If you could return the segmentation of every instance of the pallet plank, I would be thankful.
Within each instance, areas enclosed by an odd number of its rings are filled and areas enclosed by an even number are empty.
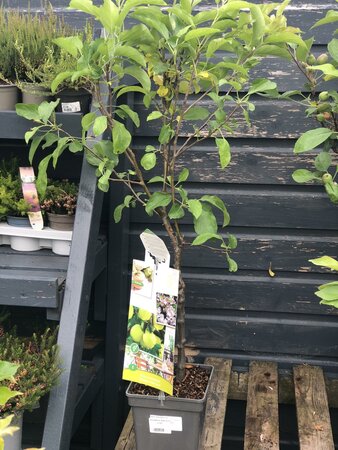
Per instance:
[[[210,358],[205,359],[205,363],[214,366],[214,374],[209,387],[209,391],[207,399],[204,426],[200,442],[200,450],[221,450],[224,423],[230,380],[232,362],[229,360],[224,360],[220,358]]]
[[[299,366],[293,368],[297,411],[298,429],[300,445],[300,450],[334,450],[334,446],[327,397],[323,372],[321,368],[303,365]]]
[[[251,362],[249,371],[248,392],[246,415],[244,450],[279,450],[279,433],[278,410],[278,379],[277,364],[266,362]]]
[[[133,424],[133,420],[132,411],[130,410],[126,421],[118,441],[115,447],[115,450],[136,450],[136,444]]]

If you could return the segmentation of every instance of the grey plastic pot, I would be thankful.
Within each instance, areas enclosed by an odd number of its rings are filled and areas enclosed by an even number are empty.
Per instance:
[[[12,421],[10,426],[13,426],[18,427],[18,430],[13,433],[13,435],[4,436],[4,449],[7,450],[22,450],[22,430],[23,416],[21,413],[19,416],[15,416]]]
[[[56,230],[60,230],[69,231],[73,230],[74,225],[75,215],[47,213],[48,220],[49,224],[49,227]]]
[[[27,227],[31,228],[30,222],[28,218],[29,217],[15,216],[10,216],[10,215],[6,217],[6,218],[8,225],[14,226],[17,227]]]
[[[18,104],[19,98],[19,91],[16,85],[6,85],[0,84],[0,111],[8,111],[15,110],[15,106],[17,102]]]
[[[39,104],[44,101],[49,101],[53,99],[51,92],[49,91],[44,87],[34,83],[22,83],[22,102],[26,104]]]
[[[128,402],[132,409],[137,450],[198,450],[200,435],[203,428],[203,422],[205,410],[206,398],[213,370],[213,366],[200,365],[201,367],[206,368],[210,371],[209,383],[203,399],[198,400],[177,398],[165,396],[163,401],[159,396],[151,396],[134,394],[130,393],[130,384],[126,392],[128,398]]]

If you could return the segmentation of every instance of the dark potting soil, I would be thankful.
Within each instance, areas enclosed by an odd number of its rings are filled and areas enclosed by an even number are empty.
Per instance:
[[[191,399],[202,399],[205,393],[210,375],[210,372],[206,369],[202,367],[196,366],[187,366],[186,371],[185,378],[180,382],[174,379],[173,397]],[[134,394],[145,395],[158,396],[159,392],[158,390],[138,383],[132,383],[129,392]]]

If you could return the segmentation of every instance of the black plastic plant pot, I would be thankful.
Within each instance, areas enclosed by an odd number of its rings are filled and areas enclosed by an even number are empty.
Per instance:
[[[128,398],[128,402],[132,409],[137,450],[198,450],[200,435],[203,427],[206,399],[213,370],[213,366],[201,365],[200,366],[210,371],[209,382],[203,399],[198,400],[177,398],[168,396],[155,396],[141,395],[130,393],[130,384],[126,392]]]
[[[85,89],[77,89],[79,90],[71,89],[64,89],[57,94],[56,98],[61,99],[56,109],[57,112],[70,113],[76,113],[85,114],[90,111],[91,101],[91,94]]]

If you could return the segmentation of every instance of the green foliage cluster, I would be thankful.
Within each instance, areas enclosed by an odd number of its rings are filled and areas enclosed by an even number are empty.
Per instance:
[[[5,416],[12,413],[17,413],[32,409],[38,405],[40,398],[46,394],[56,385],[61,371],[59,363],[58,350],[56,343],[56,336],[57,330],[53,331],[47,329],[40,335],[34,334],[29,338],[23,338],[16,336],[15,331],[5,333],[0,339],[0,360],[6,361],[16,364],[18,367],[13,379],[5,379],[0,381],[0,386],[13,390],[14,389],[23,394],[9,399],[0,406],[0,415]]]
[[[16,216],[25,216],[30,209],[30,205],[25,201],[23,197],[21,183],[19,179],[18,175],[16,176],[10,173],[3,173],[0,168],[0,220],[3,220],[7,215]]]
[[[16,72],[21,72],[19,56],[15,47],[15,41],[14,37],[17,29],[19,13],[10,12],[10,13],[0,6],[0,82],[14,82],[16,79]]]
[[[63,214],[74,215],[76,210],[77,199],[78,193],[78,185],[67,180],[54,180],[49,183],[46,189],[45,195],[41,203],[41,209],[46,212],[57,214]]]
[[[31,141],[30,156],[31,161],[40,143],[51,152],[39,163],[38,188],[43,191],[47,184],[46,170],[51,160],[54,166],[66,148],[73,152],[84,152],[89,163],[96,167],[99,188],[106,192],[111,182],[124,184],[129,192],[115,210],[114,218],[118,223],[125,208],[140,206],[149,216],[156,215],[161,221],[173,248],[175,268],[180,269],[184,249],[188,246],[201,246],[221,252],[225,257],[230,271],[237,271],[237,264],[230,255],[237,246],[237,238],[223,230],[230,224],[230,215],[222,199],[212,194],[205,194],[198,198],[186,188],[190,175],[189,163],[178,169],[178,163],[192,148],[208,139],[214,141],[221,169],[225,169],[231,162],[231,152],[228,138],[244,124],[250,127],[250,113],[256,109],[250,97],[276,92],[276,83],[264,78],[253,80],[249,73],[264,57],[275,56],[290,58],[288,44],[306,47],[298,28],[288,27],[284,12],[289,2],[256,4],[241,0],[225,0],[209,5],[208,10],[198,8],[199,0],[181,0],[169,6],[162,0],[104,0],[100,6],[95,6],[91,0],[71,0],[70,7],[86,13],[101,23],[105,30],[104,36],[89,42],[78,36],[57,39],[59,47],[77,59],[77,70],[60,73],[52,84],[53,91],[66,80],[73,82],[83,79],[88,81],[98,110],[82,117],[82,138],[62,134],[55,119],[54,110],[57,103],[43,103],[39,106],[17,105],[17,114],[34,121],[37,125],[25,134],[26,143]],[[157,145],[146,145],[141,149],[133,148],[131,134],[125,124],[126,118],[139,128],[143,121],[153,121],[159,131]],[[178,306],[178,319],[179,379],[184,369],[184,282],[181,276]],[[121,100],[128,92],[138,93],[149,112],[144,119]],[[188,216],[193,220],[195,234],[184,233],[181,223]],[[126,75],[134,79],[138,85],[128,85],[123,82]],[[128,162],[122,173],[117,166],[122,158]],[[125,27],[126,18],[133,19],[134,26]],[[104,134],[105,139],[96,139]],[[217,56],[220,50],[224,56]],[[204,106],[207,99],[208,109]]]
[[[301,102],[306,108],[307,117],[316,119],[319,126],[306,132],[297,140],[294,149],[295,154],[300,154],[320,147],[319,153],[314,160],[314,170],[298,169],[293,174],[293,178],[296,182],[303,183],[313,181],[323,184],[330,200],[334,203],[338,204],[338,186],[336,181],[338,173],[338,167],[335,161],[338,150],[338,94],[337,89],[318,93],[323,82],[330,81],[338,81],[338,39],[334,37],[328,44],[327,52],[316,57],[310,52],[315,39],[312,38],[306,41],[306,47],[293,49],[292,57],[307,80],[307,86],[311,92],[307,97],[299,91],[287,92],[282,96],[292,98],[301,96]],[[324,18],[318,21],[312,28],[331,23],[338,22],[338,11],[329,11]]]

